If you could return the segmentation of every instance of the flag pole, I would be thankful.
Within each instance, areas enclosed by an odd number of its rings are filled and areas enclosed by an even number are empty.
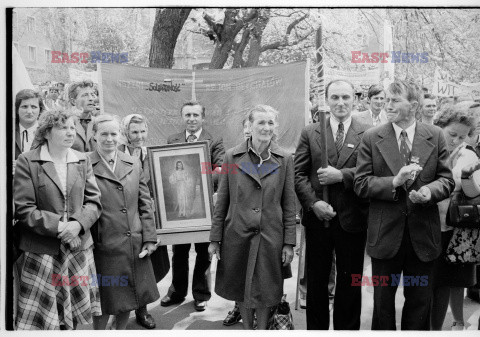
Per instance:
[[[327,168],[328,166],[327,146],[326,131],[326,114],[327,112],[324,107],[325,105],[325,90],[324,75],[323,52],[322,29],[322,23],[316,31],[316,54],[317,80],[319,89],[318,94],[318,104],[319,108],[318,113],[318,119],[320,124],[321,136],[320,134],[321,164],[321,168]],[[322,188],[322,198],[324,202],[329,203],[329,195],[328,186],[324,185]],[[330,228],[329,221],[324,220],[324,228]]]

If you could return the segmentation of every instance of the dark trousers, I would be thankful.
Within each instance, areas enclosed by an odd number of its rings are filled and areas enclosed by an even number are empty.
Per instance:
[[[432,280],[434,261],[428,262],[422,262],[417,256],[412,247],[410,236],[406,225],[406,227],[398,253],[391,259],[380,259],[372,258],[372,275],[384,276],[388,276],[387,286],[378,285],[374,287],[374,308],[372,322],[372,330],[396,330],[395,311],[395,296],[397,289],[397,285],[392,285],[393,278],[392,274],[397,275],[403,273],[404,276],[426,276],[428,279],[428,285],[404,285],[404,292],[405,301],[402,313],[401,324],[401,330],[429,330],[429,325],[430,307],[432,296]]]
[[[182,244],[180,245],[173,245],[172,268],[172,283],[168,291],[169,297],[176,299],[182,299],[186,297],[188,289],[189,261],[189,253],[191,244]],[[210,264],[208,250],[209,242],[205,243],[195,243],[195,250],[197,254],[194,270],[192,284],[192,293],[195,300],[202,301],[209,301],[211,294],[208,273]]]
[[[326,229],[321,222],[311,223],[306,227],[306,257],[308,290],[307,295],[307,330],[328,330],[330,321],[329,304],[329,279],[331,272],[333,251],[335,250],[337,271],[333,318],[334,330],[359,330],[360,326],[361,302],[361,286],[351,286],[352,280],[351,274],[363,274],[364,253],[366,237],[366,232],[350,233],[343,230],[336,219],[330,223],[330,228]]]

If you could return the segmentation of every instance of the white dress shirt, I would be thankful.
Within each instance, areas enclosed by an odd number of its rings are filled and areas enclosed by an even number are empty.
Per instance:
[[[406,129],[405,130],[407,134],[407,138],[406,142],[411,152],[415,133],[416,122],[413,123],[413,124]],[[404,130],[396,124],[392,123],[393,128],[394,128],[398,145],[398,146],[400,150],[402,136],[401,138],[401,132]]]
[[[30,128],[26,129],[20,124],[19,126],[20,134],[20,140],[23,145],[22,153],[24,153],[30,151],[35,137],[35,133],[38,127],[38,122],[35,122]],[[26,130],[27,132],[27,137],[24,136],[24,131]]]
[[[334,140],[336,140],[336,137],[338,129],[339,123],[340,123],[332,114],[330,117],[330,124],[332,131]],[[344,133],[343,142],[344,142],[349,128],[352,120],[351,115],[346,121],[342,122],[344,127]]]

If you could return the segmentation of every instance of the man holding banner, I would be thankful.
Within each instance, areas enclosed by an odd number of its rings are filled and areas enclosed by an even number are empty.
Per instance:
[[[353,179],[355,171],[357,152],[363,133],[369,126],[359,121],[356,116],[351,116],[354,99],[354,86],[345,80],[336,80],[329,83],[326,88],[327,103],[330,107],[331,116],[326,122],[326,130],[321,130],[320,123],[311,124],[303,129],[295,155],[295,190],[305,212],[301,223],[305,226],[307,271],[307,330],[328,330],[330,321],[328,287],[333,251],[335,251],[337,272],[333,318],[334,330],[358,330],[360,326],[361,300],[361,287],[352,286],[352,275],[362,275],[365,243],[368,202],[356,196],[353,190]],[[326,132],[327,153],[321,152],[321,135]],[[323,188],[327,184],[329,188],[329,203],[324,201]],[[324,155],[328,156],[328,168],[322,168],[321,160]],[[324,220],[329,221],[329,227],[324,225]]]
[[[202,141],[208,141],[210,150],[210,158],[212,166],[221,166],[225,153],[222,138],[215,138],[206,130],[202,127],[205,119],[205,109],[199,102],[191,101],[184,104],[181,110],[182,117],[185,125],[185,130],[168,138],[167,144]],[[191,243],[173,245],[172,268],[172,283],[166,296],[161,299],[161,306],[168,306],[183,302],[187,294],[188,286],[189,254]],[[211,298],[210,280],[210,263],[208,251],[209,242],[204,243],[195,243],[195,249],[197,254],[192,283],[192,291],[194,299],[194,306],[197,311],[205,311],[206,302]]]

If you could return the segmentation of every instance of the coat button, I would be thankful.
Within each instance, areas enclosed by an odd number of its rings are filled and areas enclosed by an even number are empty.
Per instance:
[[[127,209],[126,208],[122,208],[124,209],[121,209],[122,214],[123,213],[127,213]]]
[[[131,236],[131,232],[129,231],[127,231],[126,234],[127,236]]]
[[[261,186],[259,185],[257,185],[257,189],[261,189]]]
[[[254,208],[253,211],[257,213],[261,210],[258,208]]]
[[[116,188],[120,191],[123,191],[123,187],[121,186],[120,186]]]

